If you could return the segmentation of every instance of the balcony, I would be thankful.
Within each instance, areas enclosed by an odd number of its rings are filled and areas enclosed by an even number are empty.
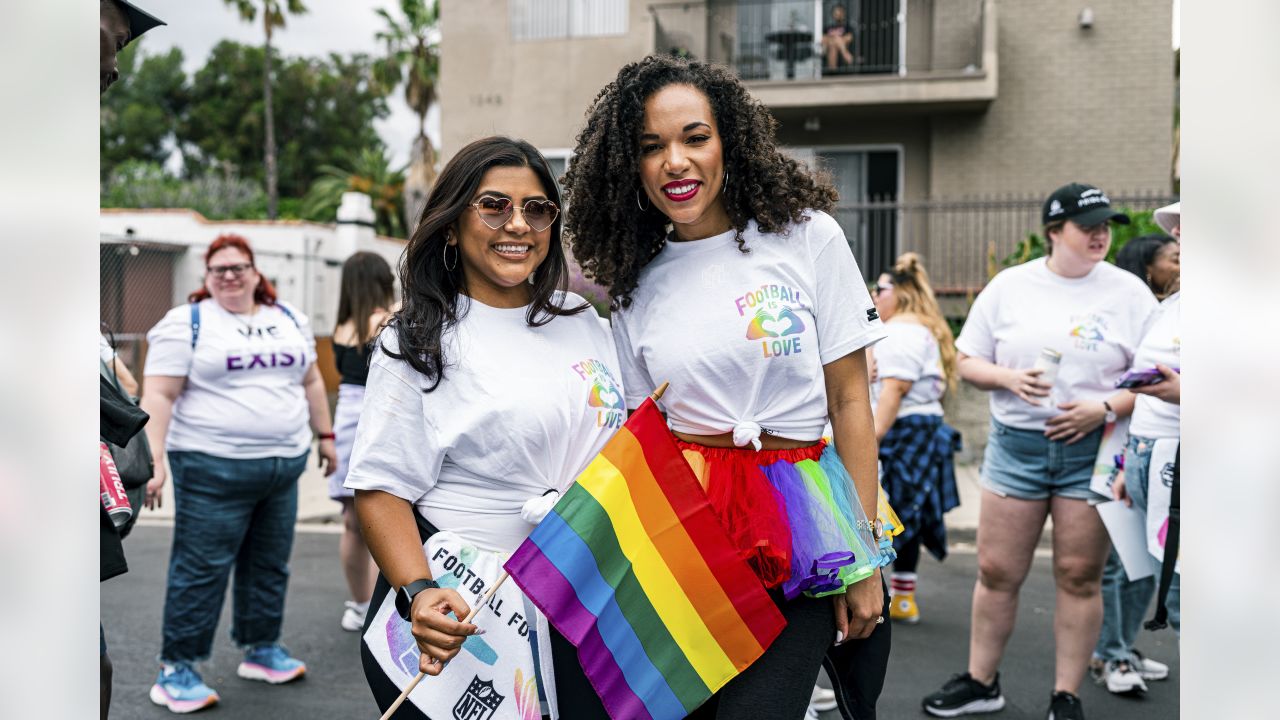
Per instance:
[[[715,62],[731,67],[761,101],[774,108],[812,108],[836,106],[862,106],[928,112],[984,109],[997,95],[996,24],[993,0],[705,0],[650,4],[654,53],[671,53]]]

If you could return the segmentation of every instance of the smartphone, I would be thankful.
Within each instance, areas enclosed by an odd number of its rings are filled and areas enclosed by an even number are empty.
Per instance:
[[[1115,383],[1115,387],[1122,389],[1126,389],[1145,386],[1155,384],[1163,380],[1163,375],[1157,368],[1150,368],[1143,370],[1136,370],[1128,372]],[[1179,371],[1175,368],[1175,372]]]

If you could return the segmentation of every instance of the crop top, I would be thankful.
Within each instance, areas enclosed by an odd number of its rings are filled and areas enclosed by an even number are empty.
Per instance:
[[[369,355],[368,346],[344,345],[334,341],[333,348],[335,365],[339,373],[341,383],[362,386],[366,384],[369,371]]]
[[[665,381],[672,385],[660,403],[673,430],[702,436],[733,432],[736,446],[758,445],[761,432],[804,441],[818,441],[826,424],[828,413],[823,367],[886,336],[845,235],[835,219],[822,211],[808,210],[808,220],[789,226],[784,233],[761,233],[753,220],[742,233],[749,252],[740,252],[733,230],[700,241],[669,241],[642,271],[630,306],[613,312],[613,329],[630,409],[637,407],[650,390]]]

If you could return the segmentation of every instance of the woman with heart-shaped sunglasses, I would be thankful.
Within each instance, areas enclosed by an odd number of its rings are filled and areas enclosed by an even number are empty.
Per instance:
[[[888,663],[889,634],[880,568],[893,558],[878,517],[875,435],[869,399],[866,348],[885,336],[844,232],[831,215],[838,195],[830,182],[782,153],[774,139],[775,120],[728,70],[705,63],[655,55],[624,67],[591,106],[564,184],[570,211],[565,223],[577,258],[588,275],[608,289],[613,302],[612,324],[629,407],[636,408],[647,390],[669,380],[661,407],[731,539],[778,605],[788,626],[759,659],[688,717],[801,719],[810,703],[819,667],[826,661],[843,716],[872,717]],[[822,439],[829,420],[840,455]],[[582,718],[605,717],[584,707]]]
[[[494,684],[485,692],[537,707],[540,687],[518,678],[555,677],[557,686],[583,674],[573,647],[549,627],[539,611],[526,609],[525,627],[487,617],[488,638],[477,638],[481,627],[449,617],[466,618],[477,595],[497,578],[454,568],[496,568],[509,557],[622,422],[620,369],[610,334],[585,300],[567,290],[569,275],[561,238],[560,196],[547,160],[528,142],[492,136],[466,145],[449,161],[435,183],[400,263],[402,304],[372,345],[362,409],[345,483],[355,494],[355,507],[367,545],[381,572],[369,604],[362,653],[367,680],[382,711],[388,710],[405,684],[404,672],[430,676],[395,714],[395,718],[449,718],[472,676],[463,666],[441,676],[446,663],[479,662]],[[519,590],[507,583],[503,620],[517,617]],[[575,702],[571,692],[548,692],[565,709]],[[437,549],[427,558],[423,542]]]

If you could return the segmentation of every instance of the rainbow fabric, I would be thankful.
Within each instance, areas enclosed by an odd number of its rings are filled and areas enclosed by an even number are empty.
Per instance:
[[[577,647],[582,667],[614,720],[677,720],[686,716],[762,654],[784,627],[786,622],[750,568],[736,556],[700,485],[676,445],[653,401],[647,399],[619,430],[505,565],[511,577],[561,634]]]

